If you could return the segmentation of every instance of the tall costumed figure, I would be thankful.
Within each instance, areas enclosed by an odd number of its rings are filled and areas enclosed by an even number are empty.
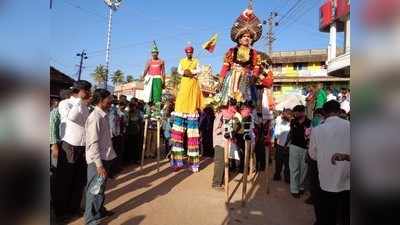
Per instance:
[[[187,152],[189,167],[194,172],[198,172],[199,168],[199,112],[204,106],[204,102],[197,76],[200,72],[200,68],[198,59],[193,57],[194,48],[190,44],[185,49],[186,57],[180,60],[178,68],[178,73],[182,76],[176,98],[174,114],[174,121],[172,129],[172,133],[171,137],[172,141],[171,165],[174,169],[176,171],[180,169],[184,166],[183,159],[185,152],[185,148],[187,145]]]
[[[165,63],[159,56],[159,51],[157,45],[155,41],[153,41],[153,45],[151,51],[152,58],[147,62],[142,76],[142,81],[144,78],[144,94],[143,99],[146,104],[145,109],[145,120],[144,139],[144,143],[142,153],[141,168],[143,168],[144,158],[146,146],[151,148],[151,143],[146,144],[147,138],[147,132],[149,124],[149,118],[151,123],[156,123],[157,129],[157,168],[159,172],[160,143],[160,130],[161,108],[161,101],[162,91],[165,80]]]
[[[238,148],[244,150],[244,156],[240,158],[244,165],[243,176],[243,186],[242,199],[245,204],[245,197],[247,180],[249,153],[252,139],[255,137],[251,129],[254,125],[252,121],[252,110],[257,101],[257,96],[254,82],[260,73],[261,57],[256,50],[252,47],[255,42],[259,40],[262,34],[262,25],[259,19],[255,15],[250,3],[249,7],[241,13],[234,23],[231,29],[231,37],[232,41],[236,42],[236,46],[229,49],[224,57],[224,62],[220,74],[220,79],[224,81],[221,93],[220,104],[226,108],[223,111],[224,127],[224,135],[226,139],[225,152],[231,152],[233,148]],[[228,184],[225,182],[225,189],[228,193]],[[236,114],[238,113],[241,115],[238,122]],[[235,102],[237,103],[236,108],[231,104]],[[229,180],[226,176],[225,181]],[[236,129],[237,126],[242,128]],[[244,139],[245,145],[242,144]],[[227,158],[225,160],[227,165]],[[234,123],[240,123],[237,125]]]

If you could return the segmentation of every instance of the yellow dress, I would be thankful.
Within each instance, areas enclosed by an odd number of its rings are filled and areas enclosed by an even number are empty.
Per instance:
[[[197,77],[190,78],[188,77],[182,77],[176,99],[175,108],[175,113],[193,114],[197,114],[197,109],[203,109],[204,105],[204,101],[203,97]],[[188,58],[183,58],[179,64],[178,71],[181,75],[186,70],[190,70],[194,74],[199,74],[199,63],[197,59],[193,58],[189,60]]]

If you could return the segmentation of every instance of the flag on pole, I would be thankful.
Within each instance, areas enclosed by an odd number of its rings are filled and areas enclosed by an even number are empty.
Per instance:
[[[206,50],[211,53],[214,51],[218,38],[218,34],[214,34],[207,42],[202,45],[202,47]]]

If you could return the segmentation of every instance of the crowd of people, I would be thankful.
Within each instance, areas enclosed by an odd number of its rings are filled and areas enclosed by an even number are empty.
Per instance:
[[[85,212],[85,217],[88,223],[110,214],[102,205],[104,201],[104,194],[97,197],[91,195],[88,188],[94,186],[98,176],[112,178],[118,174],[126,165],[140,164],[143,143],[144,127],[144,102],[136,98],[128,99],[125,95],[116,96],[104,89],[91,90],[93,86],[87,81],[81,80],[74,83],[70,89],[60,91],[61,101],[52,101],[50,109],[50,121],[49,126],[51,157],[51,204],[56,220],[61,221],[81,215]],[[145,150],[146,157],[151,158],[155,157],[156,147],[153,140],[147,146]],[[103,194],[106,181],[105,178],[100,184]],[[86,188],[86,203],[81,202]],[[87,206],[84,211],[82,205]]]
[[[162,98],[165,81],[165,62],[158,56],[159,52],[155,42],[151,51],[152,57],[147,63],[142,77],[144,81],[144,101],[122,95],[116,96],[104,89],[92,90],[91,84],[84,80],[76,81],[70,89],[61,91],[62,101],[52,103],[50,114],[51,184],[51,204],[56,220],[64,221],[75,216],[84,215],[86,224],[98,224],[98,221],[112,214],[104,207],[106,179],[115,177],[128,165],[141,163],[142,157],[155,158],[157,151],[157,140],[163,136],[162,154],[167,157],[174,172],[187,168],[195,174],[200,170],[201,156],[214,156],[214,173],[211,187],[218,189],[224,188],[224,166],[229,167],[232,173],[246,173],[245,157],[250,151],[255,153],[254,170],[268,171],[270,162],[276,161],[273,180],[279,181],[283,178],[288,183],[291,196],[299,199],[306,191],[311,197],[306,201],[314,205],[316,220],[315,225],[349,224],[350,182],[350,91],[344,87],[337,96],[332,88],[324,88],[322,83],[309,88],[305,104],[285,109],[274,117],[272,88],[273,75],[267,60],[261,61],[261,57],[253,47],[254,43],[261,38],[262,30],[261,22],[255,15],[252,9],[247,8],[236,20],[231,29],[231,39],[237,44],[226,52],[220,74],[221,87],[216,104],[206,106],[198,78],[200,72],[200,61],[193,56],[194,48],[190,45],[184,49],[186,56],[179,61],[178,72],[182,77],[174,100],[163,102]],[[229,165],[225,165],[225,152],[229,159]],[[156,129],[160,121],[162,129]]]
[[[350,91],[343,87],[338,95],[334,94],[331,87],[325,88],[320,84],[315,88],[310,88],[311,92],[307,95],[307,106],[298,105],[291,109],[284,109],[274,122],[273,132],[275,155],[275,172],[272,180],[281,181],[282,168],[285,182],[290,184],[290,192],[294,198],[298,198],[305,193],[309,192],[309,196],[304,202],[308,204],[313,204],[316,218],[315,225],[326,224],[350,224],[350,162],[350,108]]]

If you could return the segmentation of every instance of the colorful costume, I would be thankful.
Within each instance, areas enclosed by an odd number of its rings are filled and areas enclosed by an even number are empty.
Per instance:
[[[183,76],[178,91],[175,104],[175,111],[173,112],[174,118],[174,123],[172,129],[172,153],[171,166],[176,169],[183,168],[183,160],[185,145],[184,141],[185,133],[187,134],[187,152],[188,158],[192,171],[197,172],[199,167],[199,118],[198,109],[203,109],[203,97],[196,75],[200,72],[198,59],[190,58],[186,57],[179,62],[178,73]],[[186,54],[189,52],[193,53],[193,47],[189,47],[185,49]],[[186,73],[192,74],[190,76]]]
[[[257,17],[253,14],[252,10],[247,9],[237,19],[231,30],[231,39],[238,44],[236,47],[229,49],[224,58],[224,63],[220,73],[221,77],[224,78],[224,83],[221,102],[226,105],[229,98],[233,98],[240,102],[244,102],[248,100],[255,100],[250,88],[250,84],[254,76],[258,76],[260,71],[261,58],[255,49],[250,46],[261,37],[262,30],[261,23]],[[240,38],[247,33],[252,36],[252,43],[247,46],[240,44]]]
[[[165,70],[165,65],[163,60],[161,59],[150,59],[147,63],[146,68],[144,73],[145,77],[144,86],[144,101],[147,103],[157,103],[161,102],[162,89],[162,85],[164,80]],[[154,41],[154,45],[152,49],[152,53],[158,53],[158,49]]]
[[[247,102],[240,111],[242,116],[243,138],[246,140],[251,140],[251,131],[250,129],[252,120],[251,115],[251,104],[256,102],[256,96],[255,89],[252,90],[252,85],[254,78],[258,76],[260,72],[261,58],[257,51],[251,47],[261,37],[262,31],[262,26],[259,19],[256,17],[251,9],[246,9],[236,20],[231,30],[231,40],[237,43],[236,47],[229,49],[225,56],[223,66],[220,73],[221,76],[224,80],[220,103],[226,105],[230,99],[234,99],[239,103]],[[232,123],[232,117],[227,113],[223,113],[226,126]],[[246,34],[247,36],[247,43],[241,41]],[[232,130],[232,128],[227,129],[225,130]],[[230,139],[228,135],[224,135]]]

